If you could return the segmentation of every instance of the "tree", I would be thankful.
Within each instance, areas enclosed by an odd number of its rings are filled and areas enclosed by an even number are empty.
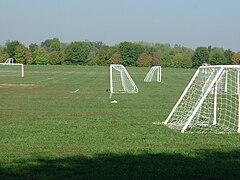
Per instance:
[[[20,44],[18,44],[16,48],[15,55],[16,63],[20,63],[25,64],[26,60],[26,47],[25,49],[24,45]]]
[[[93,42],[93,46],[98,49],[99,49],[104,46],[106,45],[102,42],[100,41],[96,41],[98,42]]]
[[[196,49],[192,57],[192,67],[198,68],[200,66],[204,63],[209,63],[209,53],[207,48],[205,47],[200,47],[196,48]]]
[[[119,50],[122,58],[123,64],[123,65],[128,66],[135,66],[136,64],[136,62],[140,54],[142,54],[144,52],[144,48],[139,44],[128,42],[123,42],[119,44]]]
[[[111,60],[112,55],[117,52],[118,52],[118,47],[116,46],[106,46],[106,45],[102,47],[99,50],[99,60],[97,64],[100,65],[109,65]]]
[[[178,53],[173,57],[172,61],[172,65],[173,67],[182,68],[188,68],[192,67],[191,57],[190,59],[190,57],[185,55],[182,53]]]
[[[49,54],[49,63],[52,65],[58,65],[63,64],[64,60],[64,54],[61,52],[55,51],[51,51]]]
[[[41,65],[45,65],[49,64],[49,56],[47,52],[44,48],[39,48],[37,51],[35,61],[36,64]]]
[[[160,53],[159,53],[155,51],[155,52],[152,53],[152,65],[156,66],[157,65],[159,64],[160,58]]]
[[[115,52],[110,59],[110,64],[122,64],[122,61],[121,56],[119,52]]]
[[[231,64],[232,63],[232,59],[234,54],[234,52],[229,49],[224,51],[224,55],[226,59],[227,64]]]
[[[0,63],[1,63],[6,61],[8,57],[7,48],[6,46],[0,46]]]
[[[15,55],[16,63],[28,64],[32,64],[33,63],[33,59],[32,54],[23,44],[19,44],[18,46],[17,44]]]
[[[32,55],[32,64],[36,63],[35,62],[35,58],[36,58],[37,51],[39,47],[36,43],[32,43],[29,45],[29,49]]]
[[[57,38],[53,38],[51,41],[50,49],[51,51],[55,51],[60,52],[61,50],[61,44],[59,39]]]
[[[163,67],[171,67],[172,65],[172,60],[173,56],[169,55],[167,52],[163,53],[165,52],[161,53],[161,58],[159,62],[159,66],[160,65]]]
[[[13,41],[7,41],[6,44],[7,48],[7,52],[10,58],[14,58],[15,60],[15,56],[17,45],[21,44],[18,42],[20,41],[15,41],[17,40]]]
[[[48,39],[46,40],[42,42],[41,41],[41,46],[39,46],[43,48],[48,52],[50,52],[51,48],[51,45],[52,39]]]
[[[31,52],[26,48],[26,53],[25,51],[26,55],[26,60],[25,64],[33,64],[33,56]]]
[[[87,64],[90,65],[97,65],[97,63],[99,60],[99,49],[95,48],[97,47],[92,47],[88,55],[87,60]]]
[[[239,65],[240,63],[240,53],[237,53],[233,55],[232,60],[232,64],[237,65]]]
[[[73,42],[66,48],[65,52],[66,56],[65,63],[68,64],[73,64],[86,65],[87,63],[87,61],[88,55],[91,49],[91,43],[87,42]]]
[[[39,48],[37,44],[35,43],[31,43],[29,46],[29,50],[30,50],[32,54],[36,51],[37,51],[38,47]]]
[[[224,52],[212,52],[210,55],[210,61],[209,61],[211,65],[222,65],[227,64],[227,60],[224,55]]]
[[[152,65],[152,56],[146,53],[142,53],[139,57],[137,61],[137,66],[142,67],[148,67]]]

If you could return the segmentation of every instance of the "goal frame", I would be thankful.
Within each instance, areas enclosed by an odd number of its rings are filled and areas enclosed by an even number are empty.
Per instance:
[[[198,103],[191,114],[187,119],[186,123],[181,130],[181,133],[184,133],[196,114],[205,100],[209,93],[213,93],[214,95],[213,118],[213,125],[216,125],[217,119],[216,120],[217,104],[217,88],[218,80],[220,80],[222,75],[223,75],[223,71],[225,71],[226,78],[225,79],[225,85],[224,92],[227,92],[227,88],[228,78],[227,79],[228,71],[225,70],[228,69],[233,69],[237,71],[237,84],[238,108],[238,112],[236,122],[237,120],[237,133],[240,133],[240,90],[239,92],[240,86],[239,74],[240,70],[240,65],[218,65],[214,66],[200,66],[197,70],[189,83],[185,89],[177,102],[170,113],[167,118],[164,122],[165,125],[169,125],[168,124],[171,118],[186,94],[195,80],[201,69],[206,68],[220,68],[219,70],[210,84],[205,92],[201,97]]]
[[[148,72],[144,79],[144,82],[152,82],[152,79],[155,72],[157,73],[156,83],[157,82],[161,82],[162,81],[161,72],[162,74],[161,66],[152,66],[150,70]]]
[[[115,93],[138,93],[138,88],[133,80],[126,69],[122,64],[110,64],[110,94],[109,99],[111,99],[112,95]],[[118,67],[122,68],[123,73],[125,73],[125,74],[133,87],[133,90],[128,90],[122,91],[114,90],[113,79],[113,69],[114,67]],[[121,81],[123,77],[121,75]]]
[[[21,68],[21,77],[24,77],[24,65],[19,63],[0,63],[0,65],[7,66],[20,66]]]

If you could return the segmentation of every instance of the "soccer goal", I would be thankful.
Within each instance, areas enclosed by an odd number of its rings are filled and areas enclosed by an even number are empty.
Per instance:
[[[138,93],[138,89],[136,85],[132,79],[128,72],[123,65],[117,64],[111,64],[110,67],[110,94],[109,98],[111,98],[114,92],[115,93]]]
[[[24,68],[23,64],[14,63],[14,60],[12,58],[8,58],[5,63],[0,63],[0,76],[19,76],[24,77]]]
[[[145,82],[161,82],[161,66],[152,66],[151,68],[144,79]]]
[[[196,72],[193,77],[169,115],[164,124],[171,128],[179,130],[183,133],[185,132],[200,133],[240,133],[240,94],[239,90],[240,88],[239,77],[240,65],[223,65],[221,66],[201,66]]]

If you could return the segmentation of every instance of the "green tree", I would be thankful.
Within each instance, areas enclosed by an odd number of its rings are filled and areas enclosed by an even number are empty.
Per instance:
[[[224,52],[212,52],[210,55],[210,61],[209,61],[211,65],[222,65],[227,64],[227,60],[224,55]]]
[[[37,51],[35,61],[36,64],[41,65],[45,65],[49,64],[49,56],[47,51],[43,48],[39,48]]]
[[[55,51],[60,52],[61,50],[61,43],[59,39],[57,38],[53,38],[51,42],[50,49],[51,51]]]
[[[28,64],[32,64],[33,62],[32,54],[23,44],[19,44],[18,46],[17,44],[15,55],[16,63]]]
[[[163,67],[171,67],[172,65],[172,60],[173,56],[169,55],[166,51],[164,54],[164,51],[161,55],[161,60],[160,58],[159,65],[161,65]]]
[[[207,48],[205,47],[200,47],[196,48],[196,49],[192,57],[192,67],[197,68],[200,66],[204,63],[209,63],[209,53]]]
[[[18,42],[20,41],[15,41],[17,40],[13,41],[8,41],[6,42],[7,52],[10,58],[14,58],[15,60],[15,56],[17,45],[21,44]]]
[[[26,47],[25,49],[24,45],[20,44],[18,44],[16,48],[15,55],[16,63],[20,63],[25,64],[26,62]]]
[[[93,46],[98,49],[99,49],[104,46],[106,46],[103,42],[99,41],[95,42],[93,42]]]
[[[38,47],[39,48],[37,44],[36,43],[32,43],[29,45],[29,49],[32,54],[36,51],[37,51]]]
[[[7,48],[6,46],[0,46],[0,63],[1,63],[6,61],[8,57]]]
[[[65,50],[66,57],[65,62],[67,64],[73,64],[86,65],[87,63],[87,61],[88,55],[91,49],[91,43],[87,42],[71,42]]]
[[[123,42],[119,44],[119,50],[122,58],[123,64],[123,65],[128,66],[135,66],[136,64],[136,62],[140,54],[142,54],[144,52],[144,48],[139,44],[128,42]]]
[[[173,67],[182,68],[188,68],[192,67],[191,57],[188,56],[183,54],[184,53],[177,53],[172,59],[172,65]]]
[[[224,55],[226,59],[227,64],[231,64],[232,63],[232,59],[234,54],[234,52],[229,49],[224,51]]]
[[[97,65],[97,63],[99,60],[99,49],[95,48],[97,47],[92,47],[88,55],[87,60],[87,64],[90,65]]]
[[[61,52],[55,51],[51,51],[49,54],[49,63],[52,65],[58,65],[63,64],[64,60],[64,54]]]
[[[32,55],[32,60],[33,58],[32,62],[33,60],[32,64],[36,63],[35,62],[36,54],[37,56],[37,51],[39,47],[36,43],[32,43],[29,45],[29,49]]]
[[[48,39],[42,42],[41,43],[40,47],[43,48],[48,52],[50,52],[51,48],[52,39]]]
[[[148,67],[152,65],[152,56],[146,53],[142,53],[139,57],[137,61],[137,66],[142,67]]]

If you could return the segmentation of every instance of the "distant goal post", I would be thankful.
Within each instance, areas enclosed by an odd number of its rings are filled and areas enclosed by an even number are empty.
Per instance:
[[[150,70],[148,72],[144,79],[144,82],[161,82],[162,76],[161,78],[162,69],[161,71],[161,66],[152,66]]]
[[[4,62],[6,63],[0,63],[1,66],[5,66],[7,68],[0,68],[0,73],[3,74],[5,72],[7,72],[7,74],[13,73],[20,72],[20,76],[23,77],[24,77],[24,65],[19,63],[14,63],[14,59],[13,58],[9,58]],[[20,66],[20,68],[10,68],[13,67],[18,67],[16,66]]]
[[[110,64],[110,94],[109,98],[111,99],[112,95],[115,93],[138,93],[138,89],[136,85],[126,69],[123,65],[119,64]]]

